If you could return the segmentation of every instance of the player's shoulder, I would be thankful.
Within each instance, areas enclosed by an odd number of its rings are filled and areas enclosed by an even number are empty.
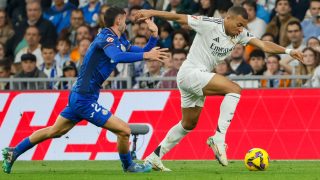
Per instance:
[[[223,19],[214,17],[202,16],[202,21],[205,21],[213,23],[220,25],[224,24],[223,23]]]
[[[97,35],[94,41],[96,43],[104,43],[102,44],[109,43],[114,43],[116,41],[117,37],[117,36],[112,30],[108,28],[105,28],[101,30]]]

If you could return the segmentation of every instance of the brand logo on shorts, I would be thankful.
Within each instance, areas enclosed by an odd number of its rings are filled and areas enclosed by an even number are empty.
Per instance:
[[[102,113],[103,115],[107,115],[108,113],[108,111],[104,109],[103,108]]]

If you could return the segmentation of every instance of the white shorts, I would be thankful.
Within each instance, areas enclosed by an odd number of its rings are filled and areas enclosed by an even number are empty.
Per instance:
[[[216,74],[209,71],[205,68],[197,67],[195,67],[186,63],[184,63],[179,70],[178,74],[177,75],[177,84],[180,91],[181,97],[181,107],[184,108],[199,106],[199,107],[203,107],[204,103],[205,97],[202,90],[209,82],[213,77]]]

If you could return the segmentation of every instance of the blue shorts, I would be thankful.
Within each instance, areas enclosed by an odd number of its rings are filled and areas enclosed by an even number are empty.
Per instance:
[[[65,108],[60,114],[63,117],[70,120],[75,123],[77,123],[84,119],[95,125],[99,127],[103,126],[111,116],[111,112],[106,109],[100,105],[98,104],[97,100],[94,96],[84,95],[74,92],[71,91],[69,97],[68,104]]]

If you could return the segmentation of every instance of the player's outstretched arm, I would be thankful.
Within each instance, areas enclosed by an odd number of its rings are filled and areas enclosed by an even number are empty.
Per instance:
[[[146,19],[145,22],[147,23],[148,27],[148,28],[151,32],[151,35],[147,44],[142,48],[138,46],[133,46],[135,45],[130,46],[129,51],[132,52],[145,52],[149,51],[157,45],[158,39],[158,28],[156,24],[151,20],[150,19]]]
[[[157,17],[165,19],[171,21],[175,21],[182,25],[186,25],[187,23],[187,15],[183,14],[177,14],[169,12],[164,11],[150,10],[139,10],[135,15],[135,19],[138,21],[144,20],[154,16]]]
[[[277,54],[288,54],[293,58],[298,60],[303,63],[303,55],[301,51],[297,50],[290,49],[286,49],[283,47],[271,42],[267,41],[263,41],[259,39],[255,38],[252,38],[248,43],[257,47],[258,47],[264,51],[268,53]]]

